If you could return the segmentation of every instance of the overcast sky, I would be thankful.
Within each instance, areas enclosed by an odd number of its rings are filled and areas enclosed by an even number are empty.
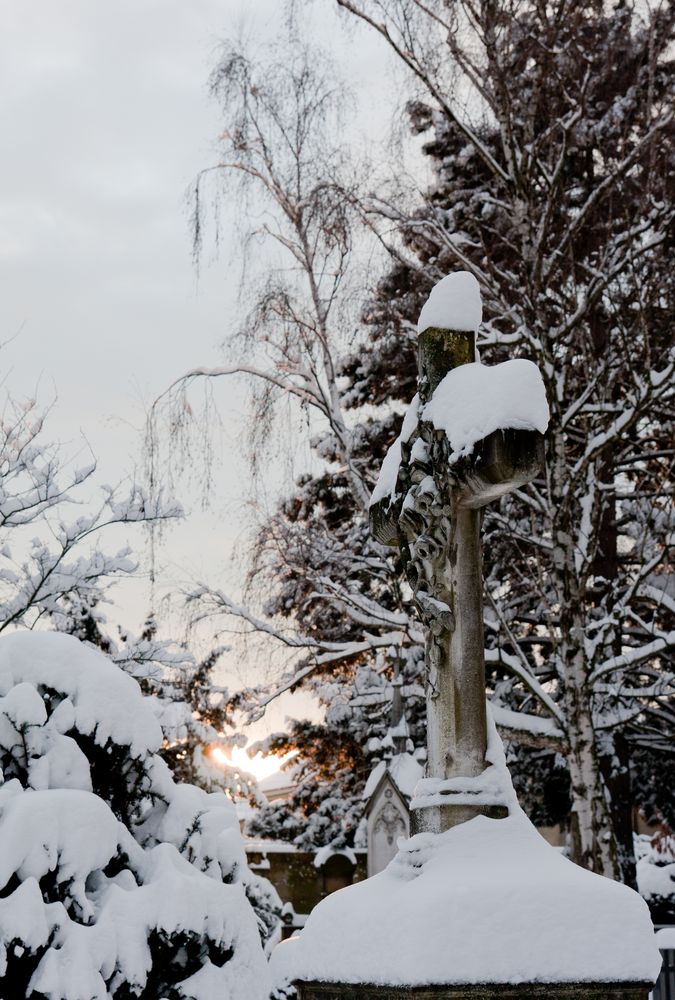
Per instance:
[[[98,458],[101,482],[118,482],[141,461],[139,434],[147,405],[181,372],[197,364],[217,364],[222,358],[219,347],[236,322],[236,243],[227,229],[220,259],[202,270],[198,283],[192,266],[185,191],[199,169],[213,161],[219,118],[205,86],[222,40],[242,32],[253,40],[274,39],[283,33],[283,0],[114,0],[2,0],[0,7],[0,341],[18,334],[0,353],[6,387],[15,395],[38,393],[45,403],[58,396],[48,429],[70,455],[82,451],[84,435]],[[170,535],[162,554],[166,580],[197,577],[236,591],[242,574],[231,558],[232,544],[243,532],[249,478],[239,443],[246,393],[231,383],[217,397],[229,429],[223,441],[216,504],[208,515],[196,511]],[[311,38],[329,41],[360,96],[365,121],[349,135],[349,141],[361,141],[362,134],[385,133],[395,102],[385,69],[386,53],[361,34],[347,40],[329,0],[316,0],[307,30]],[[136,629],[147,611],[147,585],[139,584],[119,589],[119,617]]]

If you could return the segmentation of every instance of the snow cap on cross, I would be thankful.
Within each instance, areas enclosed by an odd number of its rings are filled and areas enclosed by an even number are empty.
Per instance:
[[[418,322],[417,333],[421,334],[430,327],[452,330],[476,332],[482,320],[482,304],[479,283],[473,274],[467,271],[458,271],[447,275],[434,285],[421,311]]]

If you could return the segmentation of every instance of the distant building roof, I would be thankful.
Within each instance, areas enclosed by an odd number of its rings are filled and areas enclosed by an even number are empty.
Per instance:
[[[269,775],[258,783],[258,787],[268,801],[272,801],[284,798],[290,796],[297,782],[297,776],[301,765],[295,765],[289,768],[277,771]]]

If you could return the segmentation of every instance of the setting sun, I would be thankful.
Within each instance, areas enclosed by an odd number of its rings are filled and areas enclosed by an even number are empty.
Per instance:
[[[281,757],[273,755],[265,757],[258,752],[252,759],[243,748],[235,747],[229,753],[220,747],[215,747],[210,751],[210,755],[217,764],[223,766],[233,766],[239,768],[244,772],[251,774],[259,781],[279,771],[281,767],[293,754],[289,753]]]

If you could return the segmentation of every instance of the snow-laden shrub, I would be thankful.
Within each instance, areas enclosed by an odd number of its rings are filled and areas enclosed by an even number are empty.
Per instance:
[[[256,916],[246,896],[265,897],[268,911],[274,906],[274,891],[248,870],[234,808],[227,796],[176,783],[166,763],[156,754],[162,742],[161,727],[136,682],[98,651],[65,634],[23,632],[0,638],[0,996],[58,1000],[95,1000],[101,998],[155,1000],[263,1000],[268,994],[267,973]]]
[[[654,922],[658,924],[675,922],[675,835],[665,824],[653,837],[643,836],[636,838],[637,874],[638,889],[650,908]]]

